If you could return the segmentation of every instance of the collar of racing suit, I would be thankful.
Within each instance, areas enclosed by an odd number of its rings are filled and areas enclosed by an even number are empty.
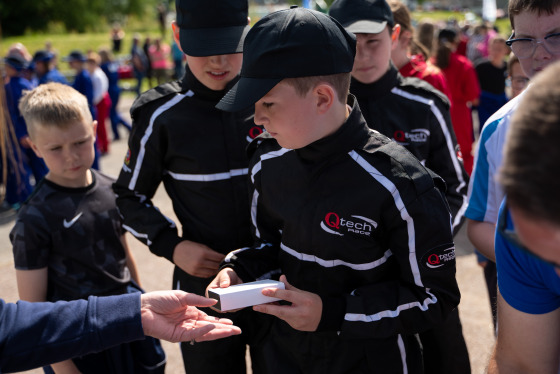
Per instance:
[[[231,81],[227,84],[224,90],[212,90],[200,82],[194,75],[190,69],[188,65],[186,65],[185,72],[181,85],[182,91],[185,92],[188,90],[192,90],[199,98],[217,103],[235,84],[239,79],[239,74]]]
[[[359,97],[367,97],[374,99],[382,97],[388,94],[394,87],[398,85],[399,74],[398,71],[394,65],[391,62],[389,69],[380,79],[372,83],[366,84],[360,82],[353,78],[351,80],[350,92]]]
[[[355,148],[364,145],[368,138],[366,134],[370,131],[362,114],[355,96],[349,94],[347,104],[352,108],[349,116],[342,126],[334,133],[324,138],[318,140],[302,148],[296,150],[297,155],[303,160],[311,163],[315,163],[330,158],[329,156],[337,153],[344,154]]]

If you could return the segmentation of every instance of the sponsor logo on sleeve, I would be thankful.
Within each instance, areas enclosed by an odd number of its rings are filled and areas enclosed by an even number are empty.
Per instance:
[[[413,129],[408,132],[400,130],[395,131],[393,137],[396,142],[402,145],[407,145],[411,143],[426,143],[429,139],[430,135],[430,131],[426,129]]]
[[[246,139],[249,143],[250,142],[258,136],[263,133],[263,129],[261,127],[257,126],[254,126],[250,128]]]
[[[371,236],[373,229],[377,228],[378,223],[369,218],[352,214],[350,219],[342,217],[338,214],[334,212],[329,212],[321,222],[320,226],[327,233],[339,236],[343,236],[347,233],[352,233],[365,236]]]
[[[455,265],[455,246],[439,246],[428,251],[422,258],[421,262],[423,266],[429,269],[446,270],[451,267]]]

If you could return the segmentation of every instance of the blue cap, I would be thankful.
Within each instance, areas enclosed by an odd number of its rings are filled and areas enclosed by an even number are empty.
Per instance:
[[[8,56],[4,58],[4,62],[5,64],[10,66],[18,71],[20,71],[27,67],[28,63],[23,57],[19,55],[14,54]]]
[[[40,50],[36,52],[33,57],[33,62],[38,62],[42,61],[43,62],[47,62],[51,60],[54,56],[54,54],[46,50]]]
[[[85,55],[80,51],[76,50],[74,50],[66,57],[63,60],[68,62],[75,61],[85,62],[87,60]]]

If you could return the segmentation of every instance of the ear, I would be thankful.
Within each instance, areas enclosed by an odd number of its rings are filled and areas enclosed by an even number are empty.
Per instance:
[[[184,53],[182,50],[180,42],[180,29],[175,20],[173,20],[171,26],[172,24],[172,31],[173,37],[176,43],[180,50]]]
[[[334,103],[337,98],[337,94],[332,86],[328,84],[324,83],[319,83],[315,88],[313,92],[316,98],[317,112],[320,114],[325,114],[332,107]]]
[[[251,19],[249,15],[247,18],[248,22],[247,23],[249,26],[251,22]]]
[[[30,136],[28,139],[31,148],[37,156],[37,157],[42,158],[44,158],[43,157],[40,151],[36,145],[31,138]]]
[[[396,24],[393,28],[391,36],[391,50],[393,50],[397,47],[400,34],[401,28],[400,24]]]
[[[94,139],[96,139],[97,135],[97,127],[98,123],[95,119],[92,123]]]

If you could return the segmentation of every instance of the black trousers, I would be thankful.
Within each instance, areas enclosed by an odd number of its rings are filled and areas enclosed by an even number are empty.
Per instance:
[[[471,369],[467,347],[462,332],[462,327],[457,307],[443,323],[425,332],[419,334],[423,349],[424,372],[427,374],[471,374]]]

